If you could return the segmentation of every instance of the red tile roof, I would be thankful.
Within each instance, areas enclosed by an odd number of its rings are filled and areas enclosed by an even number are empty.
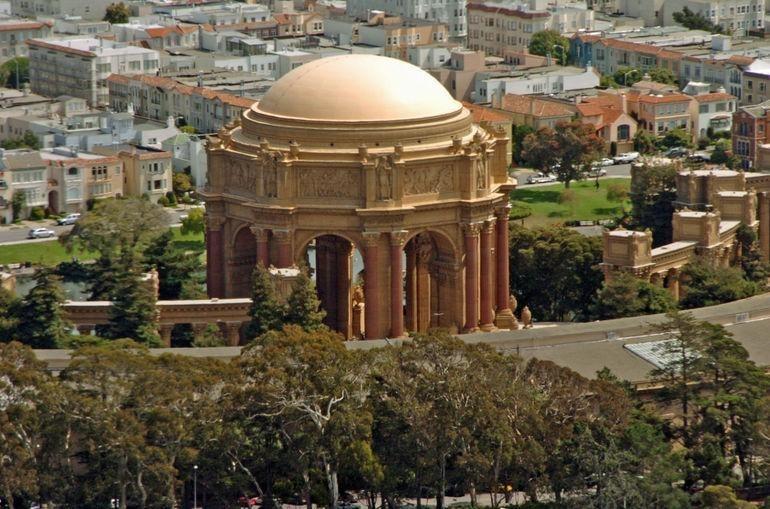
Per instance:
[[[600,44],[617,49],[622,50],[656,56],[666,59],[681,59],[684,55],[679,52],[669,50],[648,44],[638,43],[616,39],[608,39],[601,39]]]
[[[490,108],[463,101],[462,103],[472,114],[474,123],[479,124],[483,122],[506,122],[510,123],[512,119],[510,113],[503,112]]]
[[[52,22],[44,21],[46,22],[34,21],[21,21],[17,23],[0,24],[0,31],[7,31],[24,30],[37,29],[41,28],[45,26],[50,27],[53,25]]]
[[[640,94],[636,100],[641,103],[657,104],[666,103],[688,102],[692,100],[692,97],[684,94],[675,93],[671,94],[662,95],[644,94]]]
[[[251,99],[219,91],[204,87],[194,87],[180,83],[171,78],[148,75],[125,75],[111,74],[107,79],[108,82],[126,85],[137,83],[155,87],[168,91],[178,93],[184,95],[197,95],[212,100],[217,100],[225,104],[246,109],[253,105],[255,101]]]
[[[698,95],[693,96],[696,101],[701,102],[710,102],[728,100],[734,100],[738,98],[730,94],[721,92],[715,92],[711,93]]]
[[[571,117],[574,113],[573,109],[566,105],[551,101],[539,99],[529,96],[507,94],[503,98],[502,105],[502,109],[510,112],[522,114],[531,114],[536,117]]]

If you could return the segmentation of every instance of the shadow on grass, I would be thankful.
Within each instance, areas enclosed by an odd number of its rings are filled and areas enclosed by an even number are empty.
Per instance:
[[[192,251],[201,252],[205,250],[205,245],[203,241],[197,240],[177,240],[173,242],[174,248],[184,251]]]
[[[621,211],[619,206],[617,207],[602,207],[594,208],[592,212],[598,215],[612,215],[619,214]]]
[[[562,191],[547,191],[532,189],[533,190],[525,189],[518,189],[512,194],[512,199],[528,203],[544,203],[542,202],[558,203]]]
[[[571,211],[553,211],[549,213],[548,212],[548,217],[553,218],[560,218],[567,217],[571,215]]]

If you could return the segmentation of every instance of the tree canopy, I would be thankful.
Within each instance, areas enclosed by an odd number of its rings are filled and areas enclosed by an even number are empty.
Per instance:
[[[676,309],[676,302],[668,290],[638,278],[630,274],[620,273],[604,284],[597,294],[595,301],[592,306],[591,312],[592,318],[600,320],[668,312]]]
[[[127,6],[122,2],[117,3],[113,3],[107,6],[105,13],[104,20],[112,24],[123,24],[128,23],[130,14]]]
[[[651,229],[653,236],[653,245],[657,246],[671,243],[672,233],[673,201],[676,200],[676,169],[672,166],[654,166],[644,165],[634,169],[630,195],[632,206],[632,227],[639,229]]]
[[[543,56],[552,56],[554,60],[562,65],[566,65],[569,60],[569,39],[563,36],[557,30],[543,30],[536,33],[531,37],[528,50],[531,54]]]
[[[695,13],[686,6],[684,6],[681,12],[673,12],[673,17],[674,21],[691,30],[703,30],[716,34],[720,34],[724,31],[721,26],[715,24],[701,13]]]

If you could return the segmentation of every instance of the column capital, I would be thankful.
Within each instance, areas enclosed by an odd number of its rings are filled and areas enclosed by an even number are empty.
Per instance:
[[[380,237],[382,232],[366,231],[362,233],[362,237],[363,245],[368,248],[369,247],[375,247],[378,245]]]
[[[479,236],[482,227],[482,223],[462,223],[463,232],[466,237],[475,237]]]
[[[257,241],[264,241],[268,240],[269,229],[264,228],[257,226],[253,225],[249,227],[249,228],[252,233]]]
[[[292,238],[292,230],[288,229],[273,229],[272,232],[274,237],[277,242],[282,243],[287,243],[291,242]]]
[[[492,217],[486,220],[482,223],[482,227],[481,227],[483,232],[486,233],[490,234],[494,232],[496,222],[496,218]]]
[[[389,232],[391,246],[404,246],[406,242],[407,237],[409,233],[407,230],[400,230],[396,231]]]
[[[494,214],[499,220],[508,220],[509,218],[512,207],[509,202],[495,209]]]
[[[206,215],[206,225],[209,230],[214,231],[219,231],[226,221],[226,218],[220,216],[216,216]]]

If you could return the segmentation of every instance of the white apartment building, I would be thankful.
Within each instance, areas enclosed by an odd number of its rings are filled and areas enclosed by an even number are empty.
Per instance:
[[[402,0],[395,2],[388,0],[348,0],[346,10],[347,15],[363,20],[368,20],[372,11],[382,11],[389,15],[415,19],[441,22],[447,25],[450,37],[466,37],[467,15],[466,2],[462,0]]]
[[[222,26],[246,23],[251,23],[270,20],[272,17],[270,10],[266,5],[256,4],[232,3],[219,6],[205,7],[201,7],[187,14],[180,16],[180,19],[186,20],[200,24],[209,24],[213,26]]]
[[[730,33],[735,36],[744,36],[751,30],[764,30],[763,22],[765,11],[764,0],[667,0],[662,4],[663,20],[664,25],[671,25],[676,23],[673,17],[674,13],[682,11],[684,7],[688,7],[692,12],[701,14],[715,24],[721,26],[725,33]]]
[[[477,74],[475,90],[473,101],[479,103],[491,103],[496,95],[502,97],[508,94],[520,95],[545,94],[557,94],[570,91],[592,89],[600,85],[600,74],[590,67],[583,69],[572,67],[565,67],[554,70],[538,73],[520,73],[516,76],[499,76],[485,77],[486,72]]]
[[[80,38],[76,39],[42,40],[35,39],[28,40],[29,52],[30,82],[33,92],[52,97],[67,94],[85,99],[92,106],[105,106],[109,104],[109,92],[106,80],[112,73],[145,74],[155,74],[159,67],[159,55],[157,51],[101,39]]]
[[[27,56],[28,50],[25,41],[32,38],[47,38],[51,36],[53,32],[52,23],[47,21],[40,21],[16,19],[9,19],[0,21],[0,63],[18,56]]]
[[[11,9],[13,15],[33,18],[47,16],[78,16],[86,20],[102,20],[106,12],[106,8],[115,0],[11,0]]]
[[[540,2],[533,0],[527,3],[509,2],[502,3],[482,2],[468,4],[468,30],[467,45],[470,50],[483,51],[488,55],[500,57],[511,61],[514,53],[518,53],[528,48],[533,35],[543,30],[552,29],[564,34],[575,33],[581,30],[590,31],[594,29],[594,11],[587,9],[584,4],[574,4],[547,8]],[[570,49],[564,47],[562,55],[558,52],[553,55],[554,59],[564,58]]]

